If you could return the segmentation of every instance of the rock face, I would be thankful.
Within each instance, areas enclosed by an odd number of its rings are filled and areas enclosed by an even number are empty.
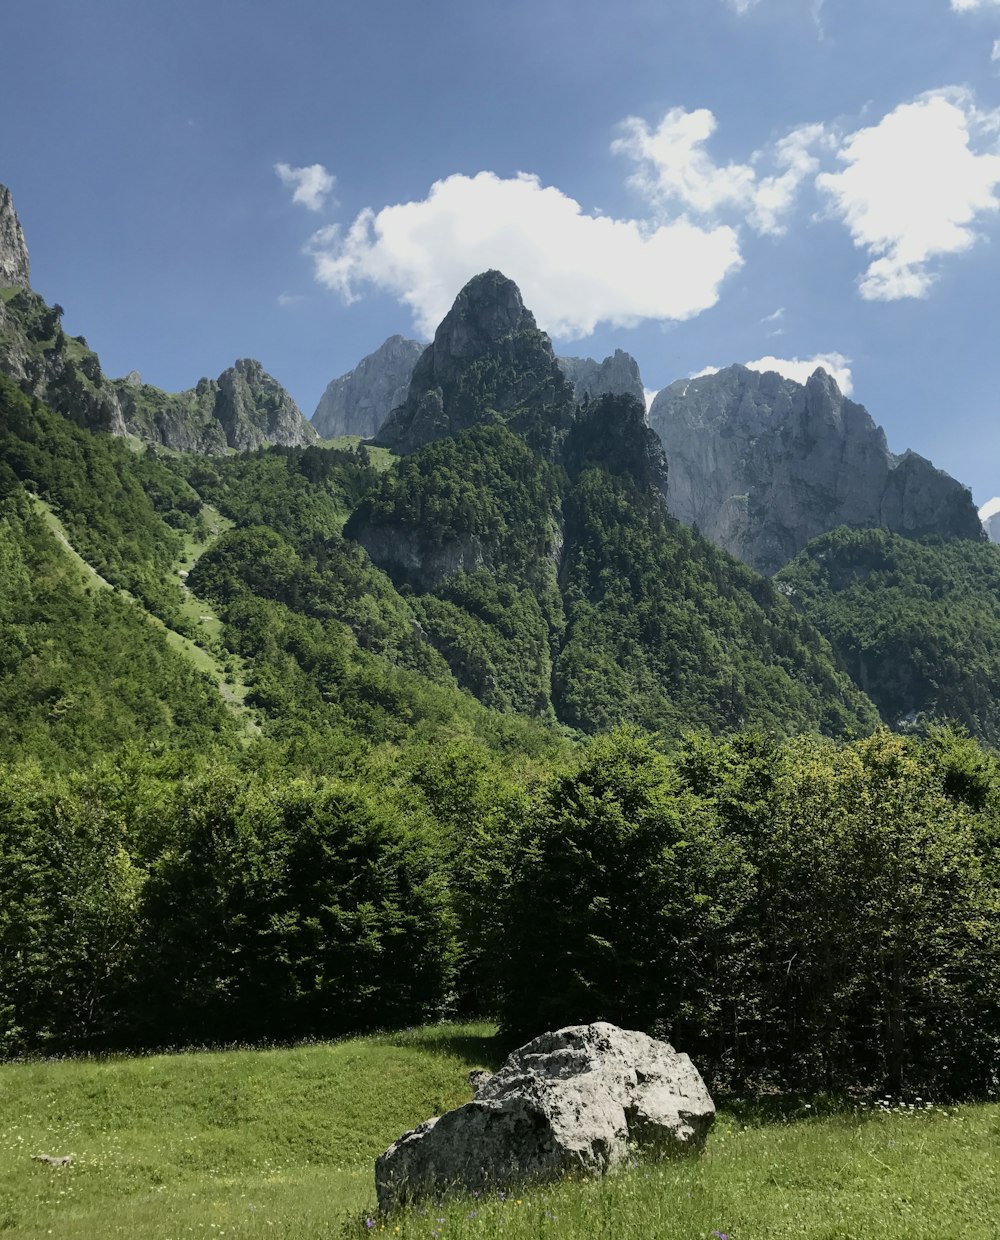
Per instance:
[[[228,445],[239,451],[253,450],[266,444],[278,444],[286,446],[303,446],[315,441],[316,434],[286,390],[253,359],[241,359],[231,368],[223,372],[216,382],[214,415],[224,430]],[[202,380],[198,390],[205,386],[212,391],[212,381]]]
[[[568,1172],[599,1175],[621,1164],[635,1146],[657,1150],[698,1149],[703,1143],[716,1113],[708,1091],[689,1058],[661,1041],[602,1022],[546,1033],[512,1053],[498,1073],[480,1083],[472,1101],[405,1134],[376,1161],[375,1182],[381,1210],[451,1187],[479,1190],[525,1181],[557,1179]]]
[[[7,187],[0,185],[0,287],[12,287],[17,286],[30,287],[30,269],[29,258],[24,236],[13,202],[11,193]]]
[[[591,358],[557,357],[557,362],[568,381],[573,385],[575,400],[580,403],[607,395],[633,395],[645,408],[645,394],[637,362],[626,352],[616,349],[614,354],[599,362]]]
[[[461,292],[414,368],[406,400],[394,410],[375,438],[376,443],[399,453],[409,453],[431,441],[452,435],[477,424],[503,421],[523,434],[534,446],[551,454],[572,421],[574,406],[572,390],[559,369],[548,336],[538,330],[534,317],[525,307],[516,284],[495,270],[475,276]]]
[[[820,368],[804,386],[774,373],[759,373],[736,365],[709,376],[676,382],[657,394],[648,420],[663,442],[670,468],[668,504],[673,514],[763,573],[775,573],[813,538],[842,524],[860,527],[882,526],[909,536],[934,533],[947,537],[982,538],[980,523],[968,489],[911,451],[897,457],[889,451],[884,433],[863,407],[843,397],[833,379]]]
[[[254,359],[242,359],[214,380],[203,377],[193,389],[180,393],[168,393],[137,380],[135,372],[115,383],[129,434],[176,450],[220,454],[229,448],[245,452],[267,445],[303,446],[314,441],[316,434],[286,390]]]
[[[405,402],[414,368],[425,346],[419,342],[393,334],[378,350],[367,356],[351,371],[332,381],[326,388],[312,417],[312,426],[324,439],[355,434],[367,439],[373,437],[393,410]]]

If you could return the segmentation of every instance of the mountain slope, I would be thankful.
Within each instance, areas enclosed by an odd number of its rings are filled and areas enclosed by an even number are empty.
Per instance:
[[[871,697],[888,723],[898,726],[939,718],[956,720],[989,744],[1000,744],[1000,557],[1000,546],[963,540],[911,540],[885,530],[838,529],[813,541],[774,578],[777,585],[830,640],[857,684]]]
[[[93,760],[132,741],[196,750],[233,741],[237,729],[214,684],[169,644],[166,632],[152,624],[136,605],[111,590],[95,588],[31,506],[23,490],[9,475],[0,482],[0,718],[0,761],[32,756],[48,768]]]
[[[694,725],[720,731],[754,723],[780,731],[866,729],[878,722],[875,710],[836,667],[827,642],[764,580],[670,518],[662,500],[667,468],[657,438],[644,424],[642,405],[626,397],[607,397],[578,410],[568,428],[560,422],[545,434],[546,404],[522,407],[529,435],[517,435],[513,424],[477,426],[424,445],[389,471],[344,527],[401,586],[413,590],[424,628],[461,684],[499,708],[530,712],[590,733],[629,719],[674,735]],[[480,337],[476,357],[486,366],[492,360],[488,342]],[[535,445],[559,443],[555,466]],[[505,357],[506,336],[501,318],[498,353]]]

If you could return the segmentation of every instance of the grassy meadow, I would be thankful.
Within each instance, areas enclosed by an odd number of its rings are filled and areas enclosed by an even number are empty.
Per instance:
[[[1000,1209],[1000,1106],[882,1105],[853,1109],[805,1101],[770,1110],[723,1107],[703,1157],[636,1167],[606,1180],[531,1188],[485,1201],[460,1197],[382,1219],[374,1211],[373,1160],[401,1131],[470,1097],[465,1075],[471,1067],[495,1066],[502,1053],[487,1025],[439,1025],[418,1030],[288,1049],[215,1051],[97,1060],[43,1061],[0,1065],[0,1235],[88,1240],[101,1238],[266,1237],[309,1240],[385,1231],[390,1236],[518,1240],[539,1237],[699,1240],[809,1237],[815,1240],[930,1240],[995,1237]],[[31,1159],[32,1154],[75,1155],[71,1167],[55,1169]]]

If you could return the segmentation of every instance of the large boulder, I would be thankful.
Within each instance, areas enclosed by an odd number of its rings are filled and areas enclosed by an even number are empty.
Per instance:
[[[621,1164],[633,1149],[648,1148],[661,1152],[702,1147],[716,1112],[703,1080],[686,1055],[677,1053],[668,1043],[603,1022],[547,1032],[512,1053],[497,1074],[480,1082],[472,1101],[405,1134],[376,1161],[375,1182],[380,1210],[386,1211],[406,1201],[450,1189],[482,1190],[520,1182],[558,1179],[568,1173],[599,1175]]]

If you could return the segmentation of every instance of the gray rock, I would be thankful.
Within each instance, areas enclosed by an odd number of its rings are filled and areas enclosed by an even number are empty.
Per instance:
[[[0,287],[30,286],[30,268],[28,252],[24,236],[13,202],[12,195],[7,187],[0,185]]]
[[[556,361],[568,381],[573,385],[575,400],[580,403],[607,395],[629,395],[635,397],[645,408],[645,394],[637,362],[626,352],[616,349],[614,354],[599,362],[591,358],[557,357]]]
[[[373,353],[367,356],[351,371],[330,382],[322,396],[312,418],[312,426],[324,439],[353,434],[370,439],[387,419],[391,411],[406,400],[414,367],[425,346],[418,342],[394,334]]]
[[[557,1179],[568,1173],[600,1175],[623,1163],[632,1149],[645,1148],[661,1152],[702,1147],[716,1111],[702,1079],[688,1057],[661,1041],[599,1021],[544,1034],[514,1052],[497,1073],[483,1082],[470,1102],[405,1134],[376,1161],[375,1180],[379,1206],[384,1212],[409,1200],[454,1188],[472,1191],[506,1187],[519,1182]]]
[[[769,574],[777,571],[815,537],[842,524],[859,527],[883,526],[906,535],[939,534],[947,537],[982,538],[980,523],[968,489],[912,452],[898,457],[889,451],[885,435],[862,406],[844,398],[832,377],[819,368],[804,386],[774,373],[759,373],[736,365],[712,375],[675,382],[656,395],[648,420],[662,440],[669,464],[668,505],[673,514],[758,570]]]
[[[222,454],[230,448],[246,452],[266,445],[303,446],[315,441],[316,434],[286,390],[254,359],[242,359],[215,379],[202,378],[194,388],[180,393],[169,393],[137,380],[135,372],[114,383],[124,414],[128,432],[144,440],[179,451]]]
[[[303,446],[315,441],[317,435],[288,393],[255,359],[242,359],[218,377],[214,415],[225,431],[228,446],[246,452],[268,444]]]

